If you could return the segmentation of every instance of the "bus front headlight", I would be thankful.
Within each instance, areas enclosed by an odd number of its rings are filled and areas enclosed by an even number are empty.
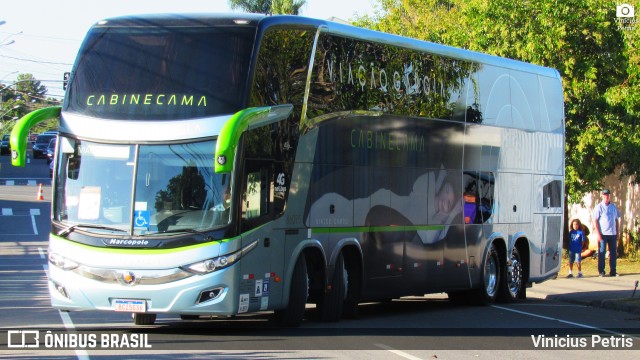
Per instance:
[[[256,240],[242,249],[233,253],[209,259],[181,267],[182,269],[195,274],[207,274],[230,266],[237,262],[239,259],[257,246],[258,241]]]
[[[59,268],[63,270],[68,271],[75,269],[80,265],[74,261],[67,258],[54,252],[49,251],[48,255],[48,259],[50,263]]]
[[[181,268],[187,271],[198,274],[204,274],[219,270],[224,268],[230,266],[238,260],[239,256],[237,255],[238,253],[228,255],[205,260],[200,262],[187,265]]]

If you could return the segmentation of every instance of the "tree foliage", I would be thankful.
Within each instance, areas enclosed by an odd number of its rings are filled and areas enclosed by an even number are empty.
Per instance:
[[[252,13],[260,13],[272,15],[273,14],[278,14],[299,15],[302,7],[306,4],[306,0],[229,0],[229,4],[232,9]]]
[[[30,73],[20,73],[14,82],[0,85],[0,112],[3,116],[0,120],[2,127],[0,132],[3,134],[10,132],[14,124],[16,119],[20,118],[30,112],[45,107],[52,106],[52,100],[46,98],[48,89]],[[55,119],[38,125],[34,132],[57,127],[57,120]]]
[[[638,50],[638,29],[623,23],[616,16],[616,2],[595,0],[571,0],[565,1],[545,0],[378,0],[381,10],[374,15],[361,17],[356,21],[357,25],[383,31],[520,60],[558,69],[563,80],[566,122],[566,185],[571,201],[579,200],[584,193],[601,188],[603,178],[618,168],[637,181],[640,169],[640,140],[636,130],[640,108],[640,56]]]

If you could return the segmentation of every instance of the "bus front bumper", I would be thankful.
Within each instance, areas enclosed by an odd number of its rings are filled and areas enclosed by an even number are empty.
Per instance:
[[[194,275],[173,281],[157,284],[136,283],[136,276],[144,280],[144,275],[134,272],[122,272],[122,282],[103,282],[84,276],[72,271],[66,271],[50,264],[49,269],[49,289],[52,307],[62,310],[74,311],[85,310],[93,310],[135,312],[188,314],[235,315],[238,311],[237,307],[232,299],[236,298],[231,289],[237,266],[232,266],[212,273],[201,275]]]

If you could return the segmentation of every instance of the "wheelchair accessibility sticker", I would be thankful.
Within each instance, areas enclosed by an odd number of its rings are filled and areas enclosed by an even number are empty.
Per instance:
[[[136,228],[143,228],[148,229],[149,227],[150,219],[150,215],[149,211],[135,210],[134,224]]]

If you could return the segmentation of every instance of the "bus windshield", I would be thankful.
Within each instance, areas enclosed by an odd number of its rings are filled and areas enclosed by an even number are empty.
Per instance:
[[[250,27],[105,27],[93,28],[82,45],[72,77],[63,111],[101,118],[132,120],[168,120],[204,117],[235,113],[242,108],[255,30]]]
[[[57,180],[54,204],[54,220],[68,226],[86,227],[86,231],[97,233],[114,234],[150,235],[186,231],[203,231],[221,227],[230,222],[230,183],[228,175],[215,174],[212,166],[215,141],[165,145],[116,145],[61,138],[60,150],[58,155]]]

